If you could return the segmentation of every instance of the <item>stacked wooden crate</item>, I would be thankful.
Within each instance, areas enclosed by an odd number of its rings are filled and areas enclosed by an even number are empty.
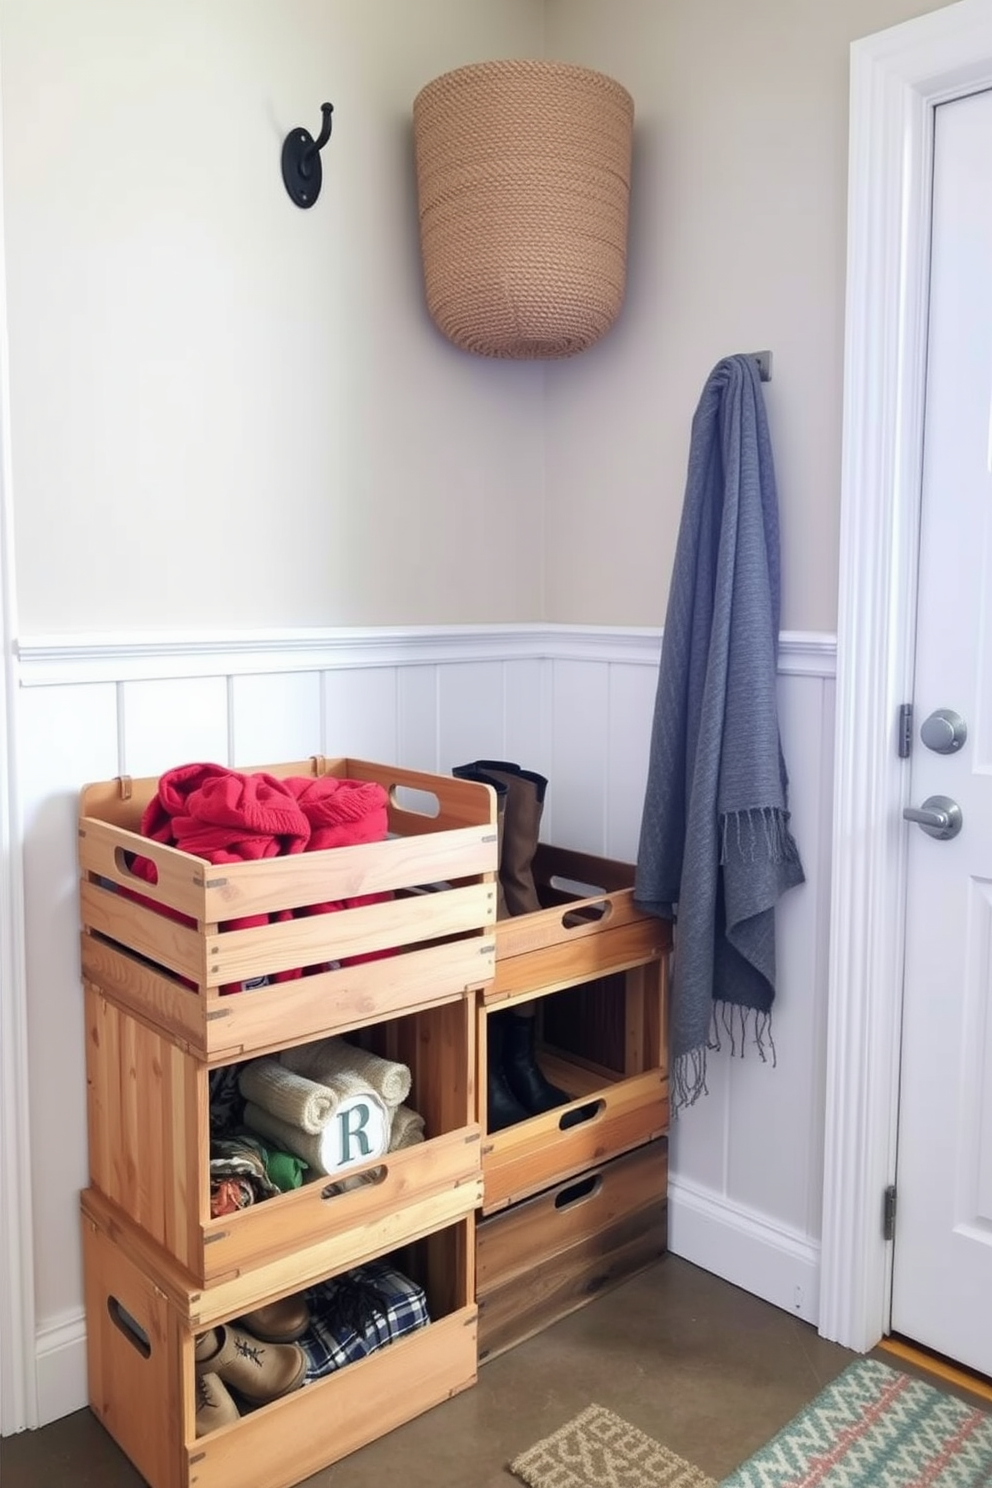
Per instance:
[[[83,790],[79,825],[83,977],[85,982],[91,1185],[82,1197],[90,1400],[94,1411],[153,1488],[220,1488],[252,1482],[286,1488],[476,1380],[475,1215],[483,1196],[476,1078],[479,999],[495,975],[496,806],[487,786],[354,760],[313,760],[260,768],[275,776],[324,775],[379,782],[389,793],[389,838],[379,842],[219,867],[139,835],[142,812],[158,786],[156,779],[110,781]],[[210,1216],[210,1075],[215,1070],[341,1033],[411,1068],[410,1103],[425,1120],[426,1141],[375,1159],[373,1181],[342,1192],[324,1178],[231,1214]],[[424,1289],[431,1322],[387,1347],[205,1435],[196,1436],[195,1343],[208,1329],[387,1255]],[[319,964],[333,969],[229,995],[220,989]],[[306,905],[368,896],[381,900],[331,914],[295,916]],[[153,865],[154,885],[134,874],[136,856]],[[251,928],[222,929],[245,916],[266,921]],[[408,802],[433,802],[432,816]]]
[[[541,845],[533,864],[541,910],[497,922],[495,979],[479,992],[479,1067],[484,1195],[476,1236],[480,1358],[491,1357],[536,1332],[656,1259],[666,1248],[668,1091],[667,978],[672,926],[637,910],[633,901],[634,870],[627,864]],[[487,1024],[494,1014],[537,1001],[539,1062],[548,1080],[572,1097],[568,1104],[495,1132],[487,1132],[486,1103]]]

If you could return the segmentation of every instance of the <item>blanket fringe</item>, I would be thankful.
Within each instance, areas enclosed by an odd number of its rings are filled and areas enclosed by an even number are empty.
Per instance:
[[[706,1044],[690,1050],[673,1061],[670,1078],[671,1111],[673,1119],[707,1093],[707,1060],[709,1052],[722,1053],[728,1039],[730,1057],[743,1059],[747,1042],[753,1042],[763,1063],[771,1062],[772,1069],[777,1068],[777,1053],[772,1035],[772,1014],[720,1001],[713,1004],[709,1037]]]
[[[780,863],[795,855],[796,849],[789,830],[790,812],[782,807],[763,806],[721,813],[720,821],[721,845],[720,862],[725,865],[733,854],[736,861],[755,863],[759,860]]]

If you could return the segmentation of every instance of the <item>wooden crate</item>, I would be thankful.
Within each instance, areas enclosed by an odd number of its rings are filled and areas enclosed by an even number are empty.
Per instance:
[[[90,1180],[112,1203],[117,1217],[131,1220],[203,1285],[246,1275],[264,1263],[330,1239],[348,1247],[401,1243],[407,1217],[415,1223],[418,1204],[446,1201],[457,1214],[470,1212],[480,1201],[480,1141],[474,1081],[475,1002],[459,994],[445,1002],[367,1027],[360,1042],[410,1066],[413,1084],[407,1103],[424,1116],[427,1141],[368,1161],[353,1172],[375,1170],[376,1182],[342,1193],[330,1193],[330,1179],[319,1176],[299,1189],[264,1200],[233,1215],[210,1217],[209,1067],[153,1024],[140,1019],[93,985],[85,987]]]
[[[342,1027],[354,1026],[487,983],[494,973],[495,874],[497,862],[494,792],[485,785],[355,759],[315,759],[257,767],[275,776],[324,775],[378,782],[389,792],[389,838],[379,842],[214,867],[204,860],[140,835],[141,812],[157,790],[157,778],[122,778],[88,786],[81,792],[78,849],[81,872],[82,962],[84,978],[201,1058],[219,1064]],[[341,962],[336,968],[229,996],[220,989],[289,971]],[[375,895],[388,898],[329,914],[291,917],[309,905]],[[158,881],[152,886],[132,869],[135,856],[152,863]],[[257,927],[224,930],[225,924],[255,915],[271,918]],[[353,960],[379,952],[379,959]]]
[[[666,959],[672,943],[670,923],[639,911],[633,900],[634,872],[633,866],[541,843],[534,858],[533,872],[542,908],[532,913],[499,920],[496,926],[496,969],[494,979],[482,991],[487,1004],[501,1004],[526,994],[559,990],[594,977],[604,977],[656,960]]]
[[[478,1222],[477,1231],[477,1285],[480,1361],[492,1357],[537,1332],[653,1262],[666,1251],[667,1239],[667,1140],[662,1138]]]
[[[671,924],[640,912],[633,903],[633,867],[542,844],[535,860],[535,875],[544,909],[497,923],[495,980],[479,993],[479,1085],[486,1215],[666,1133],[669,1120],[667,1017],[667,982]],[[549,1080],[572,1096],[570,1104],[494,1133],[487,1131],[486,1082],[489,1019],[502,1011],[538,1000],[538,1060]]]
[[[260,1271],[251,1290],[232,1285],[202,1293],[190,1289],[173,1264],[157,1270],[144,1236],[115,1222],[100,1196],[86,1193],[82,1202],[89,1395],[92,1410],[152,1488],[241,1488],[248,1483],[264,1483],[267,1488],[288,1488],[475,1382],[477,1347],[473,1268],[474,1246],[472,1217],[432,1229],[396,1259],[402,1270],[426,1289],[431,1323],[377,1352],[205,1436],[196,1438],[194,1348],[198,1332],[348,1268],[339,1264],[315,1271],[311,1252],[300,1254],[301,1269],[273,1288],[274,1274]]]

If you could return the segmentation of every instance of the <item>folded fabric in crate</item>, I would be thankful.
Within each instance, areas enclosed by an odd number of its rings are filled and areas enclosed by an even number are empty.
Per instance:
[[[263,1162],[267,1176],[280,1192],[291,1191],[301,1186],[308,1166],[306,1162],[293,1153],[287,1152],[271,1145],[266,1146],[258,1138],[247,1132],[241,1132],[238,1137],[239,1141],[256,1152]]]
[[[315,777],[287,777],[284,783],[308,822],[310,831],[307,850],[315,851],[384,840],[388,829],[388,796],[385,788],[376,782],[345,779],[333,776]]]
[[[388,830],[388,793],[378,782],[323,777],[288,777],[284,783],[294,795],[310,826],[310,835],[306,851],[319,851],[385,840]],[[332,912],[387,901],[393,896],[384,891],[369,894],[319,902],[301,908],[295,912],[302,917]],[[335,965],[357,964],[392,954],[387,950],[362,953],[336,961]],[[331,969],[330,963],[307,968],[308,973]]]
[[[160,777],[157,790],[143,811],[140,823],[141,835],[167,846],[177,846],[172,824],[174,815],[183,809],[187,795],[215,775],[229,773],[225,767],[210,763],[193,762],[167,771]],[[126,897],[190,928],[196,927],[196,920],[186,914],[126,886],[119,886],[119,892]],[[152,885],[158,882],[158,869],[151,859],[128,854],[128,867],[139,878]],[[186,986],[195,986],[187,978],[179,978]]]
[[[216,864],[255,861],[302,852],[311,834],[308,822],[282,781],[261,771],[247,776],[235,771],[209,777],[186,797],[185,809],[173,818],[173,830],[178,848]],[[222,922],[221,931],[242,930],[292,918],[290,911],[271,914],[259,913]],[[225,985],[221,990],[225,993],[249,990],[270,980],[277,983],[295,979],[301,975],[299,967],[279,971],[268,978]]]
[[[308,1290],[306,1296],[311,1315],[310,1327],[298,1341],[308,1360],[306,1383],[310,1383],[368,1355],[430,1322],[425,1293],[422,1288],[383,1259],[368,1263]]]
[[[161,775],[158,788],[142,815],[141,834],[216,864],[258,860],[302,851],[310,835],[309,823],[281,781],[263,772],[246,775],[213,763],[197,763],[177,767]],[[223,993],[240,992],[272,981],[281,982],[299,977],[299,968],[221,987]],[[288,913],[276,915],[254,914],[221,923],[222,931],[247,929],[292,916]],[[133,872],[153,885],[158,880],[157,868],[151,860],[136,856],[132,863]],[[162,913],[192,925],[196,923],[153,900],[142,897],[140,901]]]
[[[294,1072],[322,1084],[333,1086],[337,1078],[348,1073],[357,1075],[378,1094],[387,1106],[397,1106],[409,1096],[412,1081],[409,1067],[397,1061],[389,1060],[349,1043],[341,1037],[335,1036],[282,1051],[278,1057],[281,1063]]]
[[[249,1206],[254,1203],[277,1195],[280,1191],[267,1172],[265,1164],[254,1144],[234,1138],[212,1138],[210,1145],[210,1173],[211,1213],[213,1217]]]
[[[141,834],[166,845],[176,846],[172,819],[184,811],[186,801],[190,793],[198,789],[210,778],[231,774],[227,767],[211,763],[195,762],[172,768],[160,776],[157,789],[142,813],[140,828]],[[143,877],[147,869],[141,870]]]
[[[176,847],[216,864],[259,860],[302,852],[310,839],[310,827],[294,796],[282,780],[261,771],[246,775],[232,770],[209,777],[186,797],[183,810],[172,818]]]
[[[239,1090],[240,1065],[224,1065],[211,1070],[208,1075],[209,1119],[211,1135],[220,1137],[233,1135],[242,1122],[245,1101]]]
[[[382,840],[388,833],[388,794],[377,782],[345,780],[333,776],[280,778],[261,771],[246,774],[216,764],[196,762],[176,767],[161,775],[156,792],[142,814],[141,835],[217,864],[242,862]],[[389,891],[336,899],[268,914],[256,913],[221,923],[222,931],[242,930],[309,915],[362,906],[391,898]],[[293,980],[305,974],[302,967],[292,967],[221,987],[225,994]],[[162,914],[195,928],[195,920],[127,887],[122,892]],[[387,956],[391,950],[380,950],[328,961],[305,969],[310,972]],[[130,862],[135,875],[153,886],[159,877],[153,860],[136,855]]]

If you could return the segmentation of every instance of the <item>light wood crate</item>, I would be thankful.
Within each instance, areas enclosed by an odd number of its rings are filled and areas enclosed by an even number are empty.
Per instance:
[[[140,1019],[93,985],[85,986],[90,1181],[112,1203],[118,1216],[135,1223],[202,1286],[248,1274],[273,1258],[292,1257],[299,1248],[336,1240],[346,1257],[359,1247],[397,1241],[408,1213],[415,1219],[418,1205],[446,1201],[457,1214],[471,1211],[480,1201],[480,1140],[474,1084],[475,1009],[473,1001],[459,994],[442,1003],[364,1028],[360,1043],[409,1066],[413,1084],[406,1102],[424,1117],[427,1141],[371,1159],[350,1173],[375,1170],[377,1181],[340,1194],[328,1192],[333,1180],[319,1175],[298,1189],[259,1202],[232,1215],[210,1217],[209,1067],[155,1026]]]
[[[310,1251],[300,1256],[301,1268],[272,1292],[273,1273],[259,1272],[251,1290],[232,1285],[204,1293],[191,1292],[174,1266],[157,1269],[144,1237],[116,1223],[98,1194],[84,1193],[82,1201],[83,1250],[87,1311],[87,1365],[91,1409],[152,1488],[238,1488],[261,1482],[268,1488],[288,1488],[476,1382],[477,1351],[473,1221],[470,1216],[438,1229],[437,1223],[415,1244],[395,1254],[396,1264],[426,1290],[431,1323],[373,1354],[205,1436],[195,1436],[194,1339],[206,1328],[349,1268],[338,1264],[323,1265]]]
[[[482,990],[486,1004],[501,1004],[528,994],[556,991],[596,976],[602,976],[667,958],[672,942],[671,923],[643,913],[634,903],[634,869],[631,865],[541,843],[534,858],[533,873],[542,909],[496,922],[496,969],[494,979]]]
[[[384,841],[214,867],[202,859],[140,835],[141,812],[157,790],[158,778],[118,779],[88,786],[81,792],[78,853],[81,872],[82,963],[84,978],[201,1058],[217,1064],[340,1028],[356,1027],[395,1012],[484,985],[493,977],[497,852],[494,792],[485,785],[353,759],[313,759],[253,768],[281,777],[323,775],[377,782],[389,792],[389,838]],[[391,896],[383,902],[224,931],[225,922],[375,894]],[[385,956],[232,995],[222,995],[221,988],[298,968],[322,965],[380,952]],[[153,863],[158,883],[149,884],[129,866],[136,855]],[[168,914],[128,897],[128,890],[154,900]]]
[[[633,903],[633,867],[542,844],[535,859],[535,876],[544,909],[497,922],[495,979],[479,995],[479,1077],[485,1215],[491,1213],[666,1133],[669,1122],[667,1001],[671,924],[640,912]],[[538,1061],[550,1081],[573,1097],[569,1104],[494,1133],[487,1130],[486,1079],[489,1019],[503,1011],[538,999]]]
[[[664,1254],[667,1246],[667,1139],[661,1138],[480,1221],[477,1227],[477,1285],[480,1362],[517,1344],[641,1270]]]

